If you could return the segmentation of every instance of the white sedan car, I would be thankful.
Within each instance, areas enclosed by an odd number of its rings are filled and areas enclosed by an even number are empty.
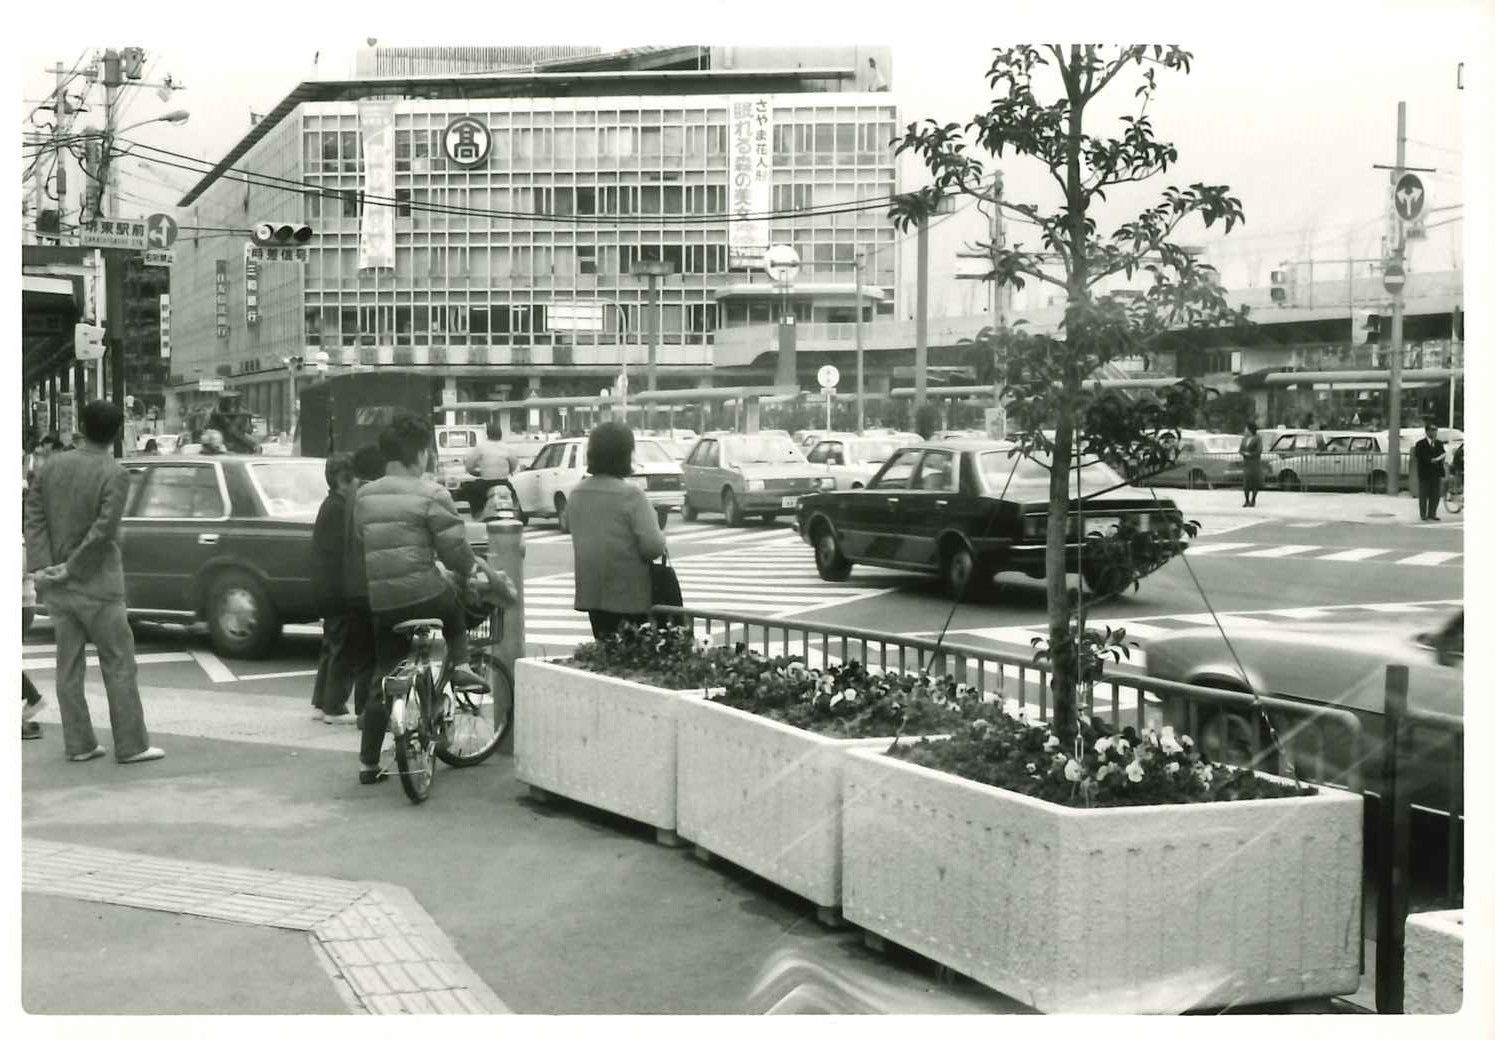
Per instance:
[[[529,467],[513,474],[509,479],[515,494],[516,518],[522,523],[535,516],[555,516],[563,533],[570,530],[565,508],[570,494],[586,475],[586,438],[567,438],[545,444]],[[685,498],[682,466],[655,438],[637,438],[635,444],[631,481],[644,489],[662,528],[667,522],[670,512],[680,509]]]
[[[835,481],[835,490],[850,490],[864,487],[883,465],[904,444],[898,439],[850,434],[826,434],[809,449],[807,461]]]

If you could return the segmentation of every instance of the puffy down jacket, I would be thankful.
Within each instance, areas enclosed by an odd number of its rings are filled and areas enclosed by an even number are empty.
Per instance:
[[[376,612],[390,611],[431,599],[450,587],[435,565],[438,559],[457,575],[469,574],[476,559],[466,539],[465,526],[449,494],[443,487],[422,478],[388,475],[359,488],[354,505],[354,536],[361,544],[366,570],[370,608]]]

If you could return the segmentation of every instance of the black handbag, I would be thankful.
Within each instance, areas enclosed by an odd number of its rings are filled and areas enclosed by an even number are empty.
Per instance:
[[[677,574],[670,562],[667,553],[658,561],[650,562],[651,602],[654,606],[667,606],[680,607],[684,606],[681,588]],[[657,618],[658,624],[676,624],[680,620],[665,614]]]

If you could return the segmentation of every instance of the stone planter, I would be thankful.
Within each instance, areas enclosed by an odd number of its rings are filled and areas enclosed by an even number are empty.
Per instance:
[[[1331,790],[1306,798],[1089,810],[1066,808],[859,749],[846,753],[843,805],[843,912],[846,919],[1045,1012],[1174,1013],[1188,1009],[1353,993],[1359,988],[1362,797]]]
[[[1405,927],[1403,1010],[1405,1014],[1451,1014],[1459,1012],[1463,1002],[1464,910],[1458,909],[1407,915]]]
[[[701,691],[672,691],[533,658],[516,661],[514,750],[516,776],[542,796],[554,794],[654,826],[661,843],[676,844],[676,720],[682,704],[702,696]]]
[[[857,740],[834,739],[702,699],[682,704],[677,722],[678,836],[816,904],[823,923],[838,924],[841,887],[841,822],[842,766],[847,748],[864,747],[886,750],[892,737]]]

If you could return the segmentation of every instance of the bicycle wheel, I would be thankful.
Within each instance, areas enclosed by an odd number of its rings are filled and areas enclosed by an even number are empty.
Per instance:
[[[429,795],[434,778],[435,762],[435,739],[431,721],[426,707],[430,702],[431,673],[428,667],[417,672],[407,693],[404,709],[404,728],[396,735],[394,745],[395,759],[401,783],[409,799],[416,804],[422,803]]]
[[[1461,486],[1455,487],[1451,483],[1445,492],[1444,501],[1445,510],[1451,514],[1457,514],[1461,512],[1463,507],[1463,495]]]
[[[474,662],[488,682],[489,689],[485,694],[454,689],[449,691],[451,710],[443,740],[437,747],[436,753],[443,762],[454,767],[472,766],[483,762],[495,752],[513,722],[514,685],[512,674],[506,665],[492,653],[485,650],[474,653]]]

